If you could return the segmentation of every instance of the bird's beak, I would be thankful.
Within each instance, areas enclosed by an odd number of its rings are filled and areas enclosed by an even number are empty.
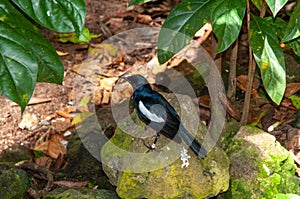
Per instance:
[[[130,79],[130,75],[124,75],[120,76],[120,79],[119,79],[122,83],[126,83],[127,81],[131,86],[132,84],[132,80]]]
[[[127,80],[128,80],[128,75],[123,75],[119,77],[122,79]]]

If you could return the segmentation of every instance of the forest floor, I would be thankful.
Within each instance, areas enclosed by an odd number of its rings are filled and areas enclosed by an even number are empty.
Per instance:
[[[32,149],[40,149],[56,158],[59,153],[65,153],[64,149],[57,146],[56,140],[62,140],[75,131],[72,122],[75,112],[73,105],[74,93],[74,86],[78,72],[78,68],[89,57],[89,47],[94,47],[98,45],[103,41],[116,34],[128,30],[141,27],[160,27],[171,9],[177,3],[174,1],[161,1],[164,3],[151,3],[143,5],[128,7],[128,0],[86,0],[87,11],[86,26],[92,34],[101,34],[101,36],[92,40],[89,44],[74,44],[69,42],[65,43],[60,42],[56,33],[43,29],[44,36],[51,41],[56,50],[60,52],[61,58],[65,68],[65,77],[62,85],[58,85],[46,83],[37,83],[34,94],[31,101],[22,116],[20,107],[5,98],[0,96],[1,111],[0,118],[0,152],[10,147],[15,144],[21,144]],[[264,119],[271,124],[277,121],[290,121],[295,117],[296,109],[292,107],[291,103],[286,97],[280,106],[276,106],[269,101],[262,105],[253,109],[253,115],[257,114],[256,110],[261,108],[273,110],[271,113],[267,112],[271,117]],[[275,135],[284,146],[290,150],[298,150],[299,142],[296,142],[299,137],[298,132],[288,136],[289,129],[285,129],[275,133]],[[247,65],[245,57],[249,53],[241,50],[244,55],[239,57],[239,64],[245,66],[243,70],[246,75]],[[147,56],[143,55],[143,59],[138,58],[139,55],[135,55],[135,60],[144,65],[151,60]],[[239,76],[240,83],[239,88],[242,88],[245,83],[243,80],[244,76]],[[45,143],[54,143],[51,148],[45,148]],[[258,84],[255,89],[262,88],[258,79]],[[127,71],[130,69],[125,67],[119,71]],[[150,51],[151,58],[153,58],[154,51]],[[53,135],[57,135],[58,139],[52,139]],[[106,96],[102,92],[102,101]],[[102,106],[110,106],[107,104],[103,103]],[[224,54],[225,60],[229,56]],[[236,102],[237,106],[242,103]],[[127,66],[130,60],[124,65]],[[122,62],[122,56],[119,61]],[[245,46],[240,47],[246,49]]]

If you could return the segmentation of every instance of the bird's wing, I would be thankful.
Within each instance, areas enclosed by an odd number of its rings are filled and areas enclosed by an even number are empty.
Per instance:
[[[141,101],[139,101],[138,105],[139,109],[143,115],[145,115],[150,121],[158,123],[164,123],[166,119],[166,111],[162,105],[158,104],[152,104]]]

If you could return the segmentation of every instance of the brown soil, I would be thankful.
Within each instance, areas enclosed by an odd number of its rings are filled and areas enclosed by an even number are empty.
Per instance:
[[[0,96],[1,111],[0,118],[0,152],[9,147],[15,144],[20,143],[31,148],[33,148],[37,140],[50,128],[54,119],[61,118],[55,112],[71,105],[67,104],[71,99],[68,97],[73,87],[74,79],[76,75],[72,70],[74,66],[79,64],[86,59],[88,52],[88,45],[82,45],[70,43],[61,43],[56,40],[55,33],[52,31],[42,29],[44,36],[51,41],[57,51],[67,53],[67,55],[60,56],[65,68],[65,77],[62,85],[51,84],[47,83],[37,83],[33,96],[33,98],[37,98],[41,100],[46,100],[46,102],[41,102],[32,105],[28,105],[23,115],[29,115],[29,120],[33,120],[37,122],[29,127],[34,129],[22,128],[18,128],[22,120],[21,109],[16,105],[4,97]],[[91,33],[104,35],[102,37],[92,40],[90,44],[97,44],[109,37],[110,35],[143,25],[137,21],[136,22],[137,9],[141,9],[141,6],[132,7],[128,12],[128,0],[106,0],[102,1],[96,0],[86,0],[87,11],[86,26],[90,31]],[[49,122],[49,125],[45,125],[41,128],[41,121]],[[109,21],[109,20],[114,19],[116,20]]]

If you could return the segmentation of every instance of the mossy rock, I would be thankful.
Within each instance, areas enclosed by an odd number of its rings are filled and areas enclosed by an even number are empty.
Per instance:
[[[25,171],[18,169],[11,169],[7,170],[1,170],[0,181],[0,198],[2,199],[21,198],[19,199],[25,198],[29,198],[27,191],[31,186],[30,180]]]
[[[68,144],[67,151],[67,163],[64,168],[64,169],[56,173],[55,178],[58,180],[73,179],[77,179],[83,181],[88,181],[95,186],[97,186],[102,189],[115,189],[108,181],[107,176],[103,173],[101,162],[92,155],[85,147],[77,132],[71,136]],[[91,136],[96,142],[97,140],[96,133],[90,131]],[[94,146],[95,150],[97,145]],[[98,148],[99,152],[100,155],[100,150]]]
[[[145,153],[147,150],[143,143],[128,135],[118,129],[110,144],[105,145],[102,150],[102,157],[107,159],[103,163],[103,167],[105,172],[108,176],[112,184],[116,185],[118,195],[122,198],[179,198],[185,196],[192,198],[205,198],[209,196],[214,196],[219,193],[227,190],[229,183],[229,160],[225,152],[217,146],[203,159],[199,159],[190,149],[188,153],[191,157],[189,159],[189,167],[182,167],[182,162],[180,159],[180,146],[175,143],[171,144],[169,139],[162,137],[159,140],[158,148],[165,145],[169,146],[163,147],[163,151],[156,151]],[[118,144],[123,148],[123,152],[115,146]],[[128,151],[125,151],[124,143],[128,144]]]
[[[29,148],[19,145],[15,145],[3,151],[0,155],[0,162],[7,162],[16,163],[24,160],[28,160],[33,159],[33,154]]]
[[[187,153],[189,163],[188,167],[183,167],[183,163],[181,160],[181,154],[183,150],[188,148],[183,142],[178,143],[163,136],[160,137],[156,145],[157,151],[147,152],[145,145],[153,143],[153,137],[156,133],[150,128],[146,128],[139,120],[135,110],[128,118],[119,123],[114,135],[103,147],[101,151],[102,163],[103,169],[109,178],[110,182],[117,187],[117,193],[122,198],[146,198],[150,199],[165,198],[205,198],[216,195],[228,189],[229,183],[229,160],[225,152],[218,147],[214,147],[204,159],[197,157],[189,148]],[[171,95],[165,94],[166,99],[173,105],[180,115],[184,125],[191,132],[196,132],[195,136],[200,142],[207,132],[207,128],[200,123],[197,110],[193,109],[194,105],[190,98],[184,95],[177,95],[177,100]]]
[[[287,151],[276,141],[275,137],[255,127],[243,126],[234,137],[233,140],[228,149],[231,165],[230,171],[231,179],[229,192],[220,196],[220,198],[231,198],[235,199],[242,198],[264,198],[268,199],[275,198],[281,195],[288,194],[300,194],[300,180],[295,176],[296,166],[294,162]]]
[[[228,189],[229,181],[229,160],[225,152],[217,146],[203,159],[199,158],[190,150],[188,150],[189,159],[189,166],[182,168],[182,162],[180,158],[182,147],[188,148],[183,143],[179,144],[163,136],[160,137],[157,146],[158,151],[153,151],[146,153],[148,149],[144,145],[141,139],[124,132],[119,128],[117,128],[114,135],[109,142],[104,145],[101,152],[103,170],[109,178],[111,183],[116,186],[118,195],[122,198],[177,198],[204,198],[215,195]],[[132,130],[137,134],[142,133],[147,134],[152,129],[146,129],[143,127],[138,127]],[[151,137],[143,139],[145,143],[152,143],[153,141]],[[205,126],[200,125],[198,132],[206,131]],[[135,119],[137,115],[133,114],[131,118]],[[200,140],[201,135],[197,134],[197,138]]]

